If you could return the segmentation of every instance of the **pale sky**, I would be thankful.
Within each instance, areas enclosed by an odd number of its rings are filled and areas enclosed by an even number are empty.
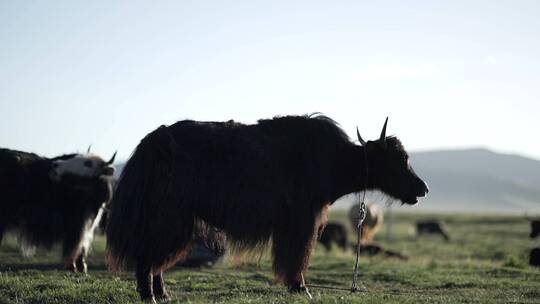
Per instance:
[[[199,120],[236,120],[249,123],[277,115],[323,112],[340,123],[352,137],[358,124],[364,138],[376,138],[386,116],[390,116],[388,132],[399,136],[409,151],[451,148],[484,147],[503,152],[516,153],[540,159],[539,121],[540,105],[540,1],[227,1],[100,1],[4,1],[0,2],[0,146],[49,156],[84,150],[91,143],[94,151],[107,157],[116,149],[124,160],[144,135],[159,126],[187,118]]]

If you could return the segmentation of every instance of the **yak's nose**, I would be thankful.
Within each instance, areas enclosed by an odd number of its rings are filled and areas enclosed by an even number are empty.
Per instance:
[[[115,168],[110,166],[105,166],[107,167],[103,168],[102,173],[104,175],[112,176],[114,174],[115,170]]]
[[[427,196],[427,193],[429,193],[429,188],[426,182],[422,181],[421,181],[423,185],[423,189],[420,191],[420,195],[417,197],[423,197]]]

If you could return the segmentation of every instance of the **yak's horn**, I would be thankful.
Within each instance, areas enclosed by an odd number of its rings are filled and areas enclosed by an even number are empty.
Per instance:
[[[378,139],[382,142],[386,143],[386,131],[388,119],[388,116],[385,121],[384,125],[381,132],[380,139]]]
[[[89,154],[91,150],[92,145],[90,144],[87,149],[87,152],[85,153]]]
[[[366,143],[362,138],[359,132],[358,127],[356,129],[358,141],[362,144],[360,145],[365,145]]]
[[[113,163],[115,159],[117,152],[116,150],[115,152],[109,161],[106,162],[107,165],[109,165]]]

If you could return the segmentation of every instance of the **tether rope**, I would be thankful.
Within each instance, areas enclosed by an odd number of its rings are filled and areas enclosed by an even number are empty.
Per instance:
[[[353,276],[351,288],[349,289],[341,287],[311,284],[308,285],[304,283],[304,278],[302,272],[302,282],[306,288],[306,292],[311,300],[312,297],[307,287],[309,287],[338,290],[349,291],[352,293],[363,290],[366,290],[364,286],[361,290],[358,286],[359,266],[359,261],[361,250],[361,240],[362,226],[364,221],[366,217],[366,207],[365,200],[368,181],[368,166],[367,147],[364,146],[364,159],[365,173],[364,188],[362,192],[362,198],[359,202],[358,220],[357,227],[357,239],[356,256]]]
[[[366,207],[365,200],[368,181],[368,173],[369,175],[368,166],[367,147],[364,147],[364,158],[365,174],[364,187],[363,191],[362,198],[359,203],[360,205],[358,222],[357,227],[357,245],[355,265],[353,279],[351,288],[351,292],[355,292],[359,290],[358,287],[359,262],[360,253],[361,249],[361,239],[362,225],[365,219],[366,215]]]

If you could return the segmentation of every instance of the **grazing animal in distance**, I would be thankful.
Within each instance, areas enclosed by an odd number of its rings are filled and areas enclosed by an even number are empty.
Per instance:
[[[325,248],[327,252],[331,250],[332,246],[334,243],[340,248],[346,252],[349,246],[346,228],[344,224],[337,222],[330,222],[324,227],[321,226],[322,232],[320,234],[319,241]],[[377,255],[383,255],[387,257],[394,257],[403,260],[408,260],[408,257],[398,252],[390,250],[385,249],[381,246],[377,244],[369,242],[365,244],[361,243],[361,254],[372,256]],[[355,244],[350,247],[356,252],[356,244]]]
[[[215,229],[209,229],[206,234],[202,236],[200,235],[194,239],[193,244],[185,259],[183,259],[177,266],[184,267],[195,267],[212,266],[220,261],[226,253],[226,239],[223,233]]]
[[[85,259],[96,227],[102,213],[102,207],[111,199],[112,193],[108,177],[113,174],[114,169],[112,165],[115,155],[107,162],[95,155],[68,154],[53,158],[47,158],[30,153],[0,148],[0,187],[2,194],[0,201],[0,242],[5,232],[14,232],[19,236],[24,246],[29,248],[42,247],[49,249],[56,243],[61,243],[63,260],[66,268],[72,271],[87,272]]]
[[[428,221],[420,221],[416,222],[416,226],[417,238],[421,236],[421,235],[430,234],[434,235],[433,234],[442,236],[446,241],[449,241],[450,239],[449,235],[444,226],[440,221],[434,220],[430,220]]]
[[[384,220],[384,214],[382,209],[376,204],[370,203],[366,203],[366,215],[362,225],[361,238],[361,244],[368,244],[372,242],[374,237],[378,231],[382,228]],[[358,231],[358,225],[360,206],[356,203],[351,206],[349,210],[349,219],[352,226],[357,233]]]
[[[540,236],[540,219],[530,219],[531,229],[530,238],[536,238],[539,234]]]
[[[178,267],[195,268],[206,267],[210,267],[216,264],[221,260],[225,253],[224,251],[220,251],[210,247],[210,248],[201,241],[194,241],[189,253],[184,260],[180,261],[177,265]]]
[[[539,247],[535,247],[530,251],[529,260],[529,264],[532,266],[540,267],[540,249]]]
[[[380,245],[374,243],[371,243],[367,244],[361,244],[360,247],[360,253],[366,255],[371,256],[383,254],[386,257],[396,258],[402,260],[407,260],[410,258],[409,257],[401,253],[394,251],[385,249]],[[354,251],[356,251],[357,245],[355,244],[351,246]]]
[[[368,189],[377,189],[407,204],[416,204],[428,191],[427,185],[415,173],[411,167],[406,152],[398,138],[386,136],[386,121],[379,140],[365,142],[357,133],[361,145],[354,144],[334,121],[322,115],[289,116],[260,120],[256,124],[246,125],[232,121],[222,122],[180,121],[170,126],[161,126],[144,137],[128,161],[120,177],[111,207],[110,220],[107,226],[107,257],[110,268],[115,271],[127,268],[135,270],[138,291],[142,300],[151,300],[168,298],[163,281],[163,271],[185,258],[195,238],[213,227],[222,231],[233,248],[246,250],[258,248],[272,241],[273,269],[276,275],[292,292],[306,290],[303,278],[319,229],[321,214],[328,204],[347,194]],[[369,170],[369,178],[364,174]]]
[[[331,250],[334,243],[336,245],[344,251],[346,251],[348,246],[348,236],[347,231],[345,225],[339,222],[328,222],[325,226],[321,226],[321,230],[322,230],[319,234],[319,242],[323,245],[327,252]]]

